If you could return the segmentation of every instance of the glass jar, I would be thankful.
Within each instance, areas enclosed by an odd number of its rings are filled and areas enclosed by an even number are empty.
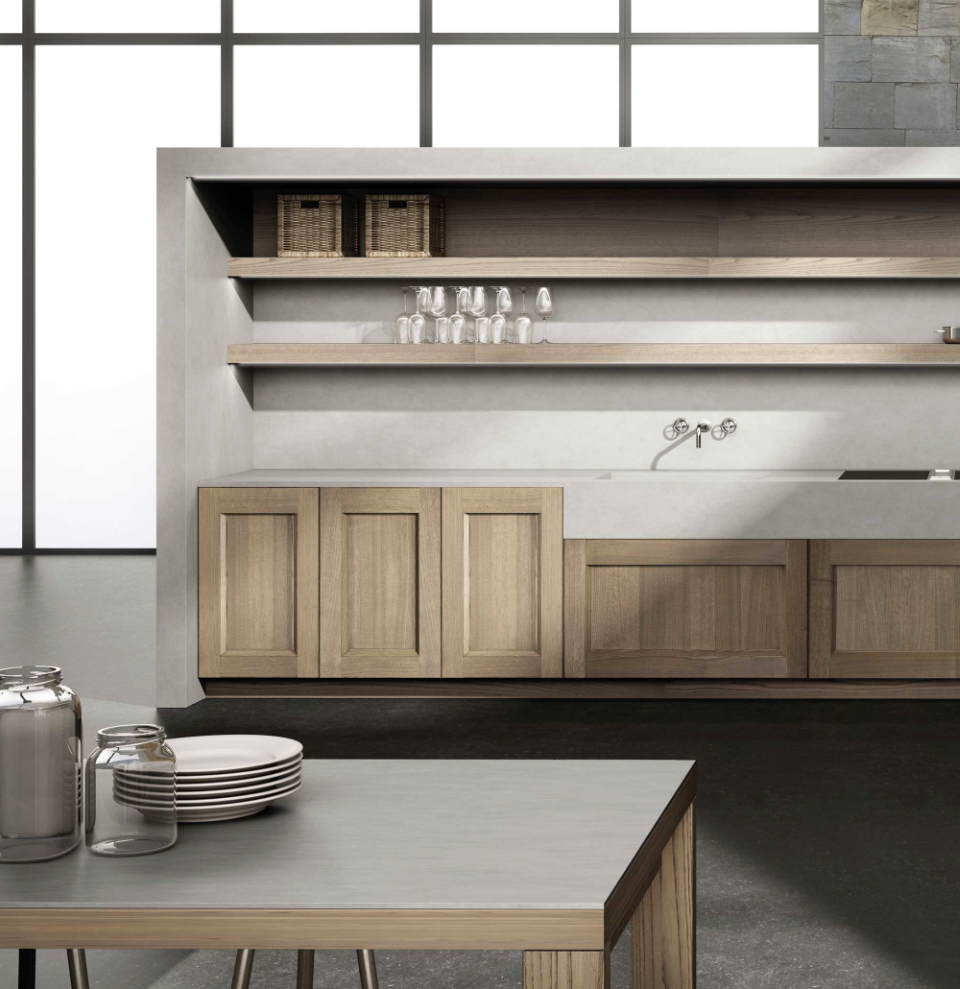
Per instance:
[[[86,759],[85,782],[85,838],[88,849],[96,854],[126,856],[149,854],[167,849],[175,843],[177,835],[175,792],[175,754],[167,744],[164,728],[154,725],[122,725],[103,729],[98,734],[98,746]]]
[[[82,736],[80,699],[62,681],[60,668],[51,666],[24,666],[0,669],[0,863],[41,861],[58,857],[73,849],[80,839],[80,781]]]

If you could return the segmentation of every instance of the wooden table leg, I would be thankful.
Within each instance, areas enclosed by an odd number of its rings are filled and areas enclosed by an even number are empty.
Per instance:
[[[529,950],[524,952],[523,971],[523,989],[609,989],[609,954],[602,951],[535,951]]]
[[[632,919],[632,989],[696,989],[695,910],[695,833],[694,806],[692,802],[662,853],[660,869],[643,898]]]
[[[36,981],[36,949],[29,949],[21,948],[18,952],[18,989],[35,989]]]

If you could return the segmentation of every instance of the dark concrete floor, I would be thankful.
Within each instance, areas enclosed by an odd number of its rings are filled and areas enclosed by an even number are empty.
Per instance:
[[[302,739],[311,758],[695,758],[698,762],[698,972],[700,989],[956,989],[960,983],[960,783],[960,704],[924,702],[690,702],[267,700],[209,700],[184,711],[143,709],[143,717],[160,718],[172,735],[242,731],[287,734]],[[153,560],[122,558],[0,558],[0,656],[4,664],[58,662],[84,698],[86,732],[116,721],[117,702],[151,704],[153,656]],[[89,954],[93,989],[211,989],[228,986],[233,958],[228,952],[102,952]],[[519,989],[521,957],[515,953],[383,953],[378,953],[382,989]],[[292,952],[260,952],[255,966],[253,989],[293,989],[296,962]],[[358,989],[355,958],[347,951],[319,955],[315,985],[321,989]],[[40,952],[39,989],[67,989],[63,952]],[[628,952],[622,940],[613,964],[615,989],[627,989]],[[0,988],[14,984],[15,954],[0,950]]]

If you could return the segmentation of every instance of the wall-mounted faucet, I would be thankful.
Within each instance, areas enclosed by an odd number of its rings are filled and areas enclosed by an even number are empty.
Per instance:
[[[696,429],[696,448],[700,450],[702,443],[702,435],[709,432],[713,426],[709,419],[701,419],[698,423]]]
[[[731,417],[725,417],[718,427],[722,435],[717,435],[718,440],[737,431],[738,423]],[[703,418],[696,425],[696,449],[702,449],[702,436],[713,428],[710,420]],[[675,437],[683,436],[690,428],[688,421],[682,417],[674,420],[672,428]]]

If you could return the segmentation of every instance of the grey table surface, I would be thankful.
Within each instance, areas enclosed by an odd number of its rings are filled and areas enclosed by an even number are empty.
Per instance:
[[[181,825],[177,845],[164,853],[121,860],[93,855],[82,847],[52,862],[0,867],[0,908],[52,907],[242,909],[600,909],[693,765],[691,761],[561,761],[307,760],[302,790],[256,816],[231,822]]]

